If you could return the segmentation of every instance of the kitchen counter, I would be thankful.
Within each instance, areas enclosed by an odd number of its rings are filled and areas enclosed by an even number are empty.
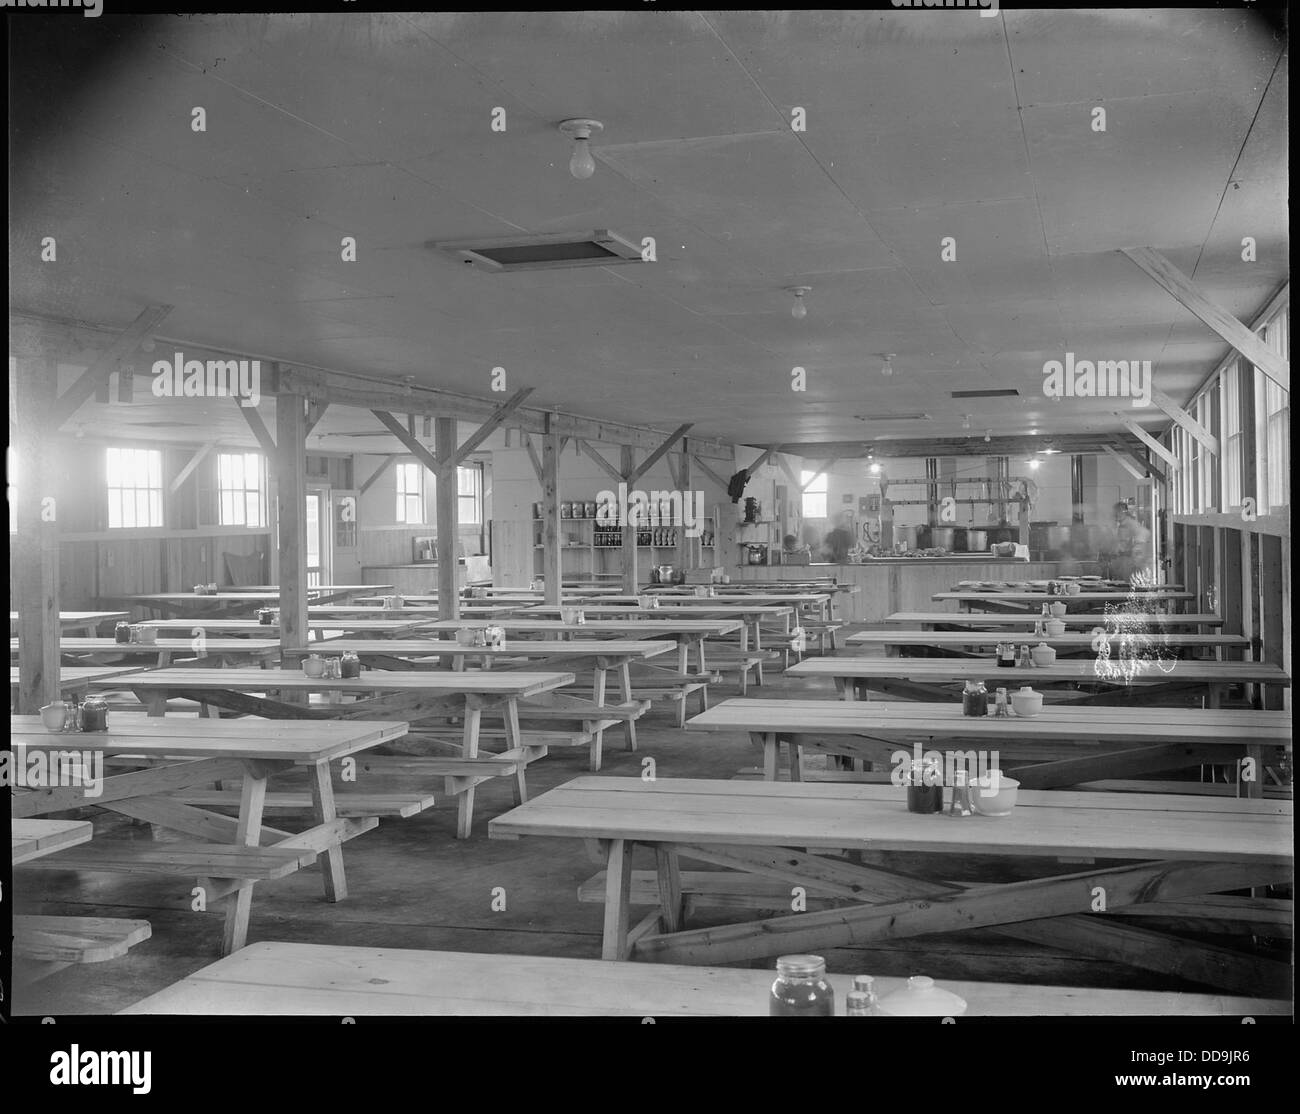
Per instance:
[[[842,604],[836,606],[837,617],[850,622],[878,623],[896,611],[934,611],[936,607],[931,598],[936,592],[952,590],[960,580],[1048,580],[1060,575],[1080,575],[1094,571],[1088,563],[1034,562],[974,554],[929,558],[879,558],[864,564],[815,563],[804,565],[732,566],[727,570],[734,580],[746,582],[775,582],[805,579],[814,575],[833,576],[837,582],[857,586],[858,592],[842,598]],[[955,602],[945,609],[957,611]]]

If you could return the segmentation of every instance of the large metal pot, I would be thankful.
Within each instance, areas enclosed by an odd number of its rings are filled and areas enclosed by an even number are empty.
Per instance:
[[[955,531],[954,527],[932,526],[929,529],[929,547],[938,548],[943,548],[950,551],[954,550],[955,536]]]
[[[987,531],[980,529],[966,529],[965,534],[965,551],[970,552],[984,552],[989,548]]]

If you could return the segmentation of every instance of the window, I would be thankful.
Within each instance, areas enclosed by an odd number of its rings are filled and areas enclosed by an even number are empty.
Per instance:
[[[825,519],[828,513],[827,508],[828,476],[825,472],[818,474],[808,471],[801,471],[801,484],[804,485],[802,497],[802,514],[804,519]]]
[[[163,523],[162,500],[162,453],[158,450],[108,448],[106,459],[106,475],[108,495],[108,528],[162,527]]]
[[[458,524],[463,525],[478,525],[482,523],[482,469],[478,466],[457,468],[458,496]]]
[[[417,462],[405,462],[396,464],[396,522],[401,523],[420,524],[425,521],[424,508],[423,465]]]
[[[264,469],[261,455],[257,453],[223,453],[218,456],[219,525],[261,527],[266,526]]]

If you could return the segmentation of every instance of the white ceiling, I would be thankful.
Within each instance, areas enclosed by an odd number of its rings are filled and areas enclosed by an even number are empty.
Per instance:
[[[13,25],[11,133],[24,143],[11,175],[11,309],[124,327],[150,302],[176,305],[161,332],[219,348],[486,395],[493,366],[535,390],[529,404],[664,428],[694,420],[697,433],[751,443],[961,435],[961,414],[996,433],[1116,429],[1113,401],[1043,399],[1041,365],[1071,349],[1083,357],[1152,359],[1159,387],[1184,399],[1228,349],[1115,249],[1151,244],[1229,311],[1249,318],[1286,277],[1286,62],[1282,45],[1244,10],[1002,12],[994,19],[952,12],[712,12],[202,16],[156,20],[79,84],[66,40],[35,19]],[[603,228],[658,241],[656,264],[488,275],[425,248],[427,240]],[[594,178],[579,182],[568,174],[569,144],[554,125],[572,115],[601,118]],[[950,390],[1015,386],[1024,400],[952,401]],[[810,284],[807,319],[792,319],[785,285]],[[863,421],[858,415],[927,411],[928,423]],[[38,262],[40,238],[58,239],[58,264]],[[340,237],[358,238],[358,262],[340,261]],[[807,394],[788,389],[794,365],[809,370]],[[1240,261],[1242,236],[1257,238],[1259,262]],[[207,109],[207,133],[189,130],[194,105]],[[793,106],[807,110],[807,133],[789,129]],[[939,260],[943,236],[956,238],[957,262]],[[495,106],[508,112],[504,135],[489,128]],[[1093,107],[1107,109],[1106,133],[1091,130]],[[896,353],[892,378],[878,374],[883,352]],[[1154,409],[1136,415],[1154,428],[1166,422]],[[352,411],[356,429],[376,423]]]

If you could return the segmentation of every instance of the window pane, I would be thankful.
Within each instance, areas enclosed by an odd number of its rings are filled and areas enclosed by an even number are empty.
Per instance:
[[[806,485],[805,493],[825,493],[828,489],[828,474],[823,472],[814,479],[814,472],[803,470],[801,474],[801,484]],[[823,514],[816,517],[824,517]]]
[[[803,494],[803,517],[807,519],[819,519],[827,517],[827,498],[825,493],[814,493],[810,491]]]
[[[110,528],[120,528],[122,525],[121,502],[119,493],[115,491],[110,491],[109,495],[108,516],[108,524]]]

